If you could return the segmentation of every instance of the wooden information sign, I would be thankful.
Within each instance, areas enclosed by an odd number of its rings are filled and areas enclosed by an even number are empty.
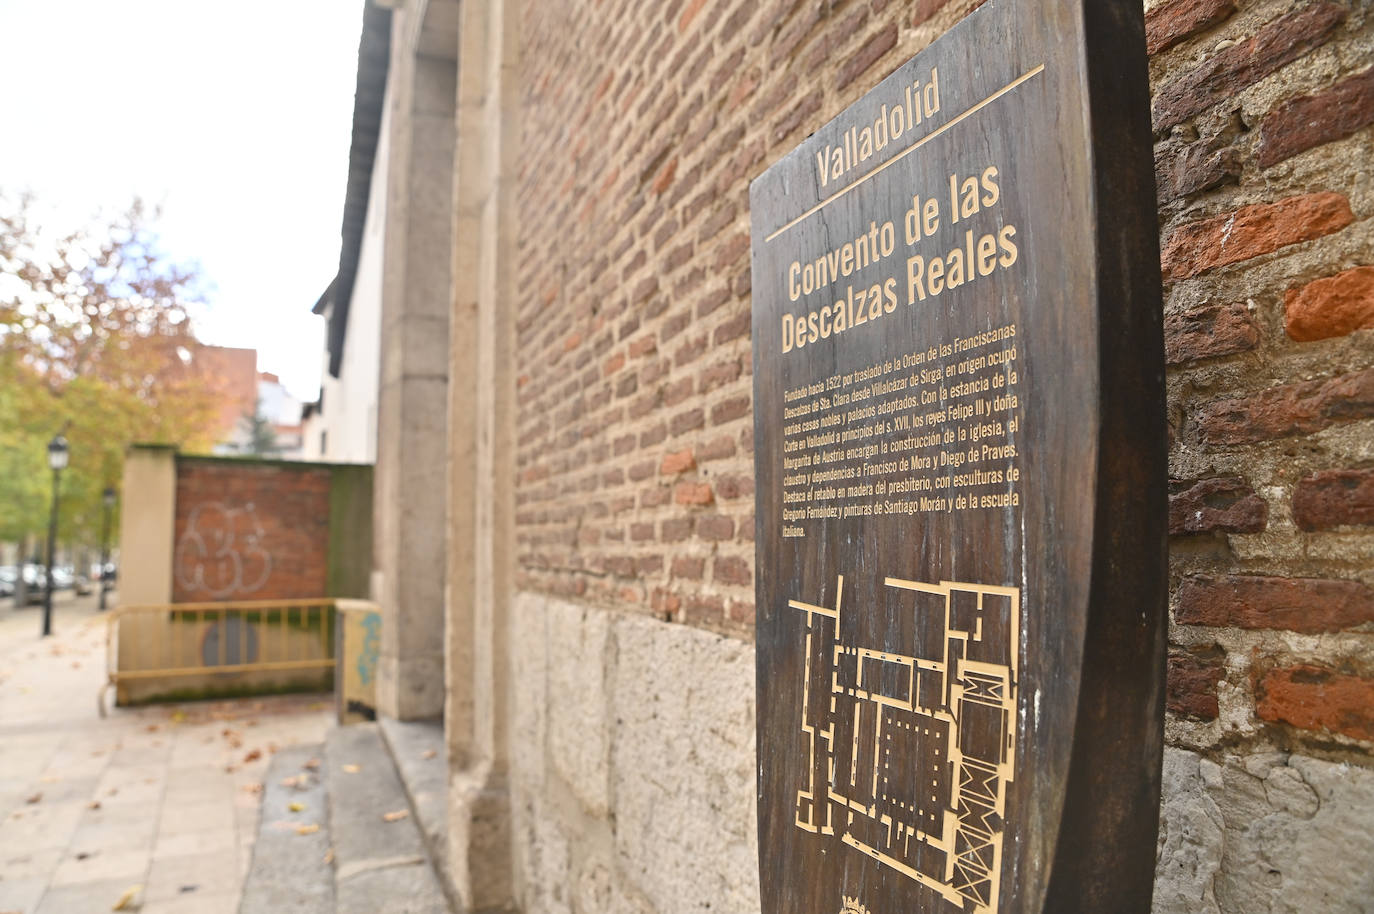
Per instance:
[[[762,175],[752,186],[757,557],[758,758],[761,887],[764,914],[896,914],[900,912],[1148,912],[1153,877],[1162,737],[1166,572],[1164,397],[1159,265],[1141,4],[1124,0],[990,0]]]

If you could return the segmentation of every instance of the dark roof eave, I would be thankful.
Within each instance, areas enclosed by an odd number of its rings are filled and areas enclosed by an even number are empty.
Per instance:
[[[359,45],[352,132],[346,193],[341,230],[341,245],[338,273],[312,309],[318,315],[328,310],[327,345],[330,375],[337,378],[340,371],[349,311],[364,231],[383,109],[390,53],[391,29],[391,11],[370,0],[364,0],[363,26]]]

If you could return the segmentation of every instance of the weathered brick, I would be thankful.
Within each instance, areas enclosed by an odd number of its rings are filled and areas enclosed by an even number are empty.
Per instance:
[[[1345,630],[1374,620],[1374,590],[1356,581],[1309,578],[1293,578],[1253,575],[1192,575],[1183,580],[1176,595],[1174,617],[1179,624],[1256,629],[1279,629],[1312,634]]]
[[[1233,354],[1254,349],[1259,343],[1259,329],[1243,304],[1234,303],[1226,305],[1209,305],[1188,311],[1167,313],[1164,320],[1166,364],[1177,365],[1203,359]]]
[[[1333,32],[1346,18],[1347,10],[1336,3],[1319,0],[1269,23],[1252,37],[1215,53],[1196,68],[1162,86],[1154,94],[1153,113],[1154,130],[1163,130],[1181,122],[1232,96],[1327,41]]]
[[[835,80],[836,90],[842,90],[856,78],[867,70],[895,46],[898,35],[897,23],[893,22],[878,31],[865,41],[863,45],[840,67]]]
[[[628,471],[628,476],[631,481],[642,481],[655,475],[655,463],[651,460],[639,462],[631,466]]]
[[[914,0],[911,22],[913,26],[920,25],[930,19],[943,7],[947,4],[949,0]]]
[[[740,377],[741,371],[741,363],[737,358],[715,363],[699,373],[699,391],[703,394],[734,381]]]
[[[690,482],[686,481],[678,484],[675,489],[675,501],[682,505],[710,505],[714,500],[712,487],[709,483],[701,482]]]
[[[643,522],[630,524],[630,539],[635,542],[643,542],[653,540],[656,534],[654,523],[648,523]]]
[[[737,449],[732,438],[727,435],[717,437],[706,443],[699,445],[697,449],[697,456],[700,461],[704,462],[729,458],[734,456]]]
[[[666,543],[679,542],[685,540],[691,535],[693,524],[691,517],[677,517],[664,520],[660,526],[660,537],[662,542]]]
[[[711,421],[713,425],[718,425],[733,421],[749,414],[751,406],[751,396],[746,394],[728,398],[716,404],[711,411]]]
[[[747,497],[751,497],[754,493],[754,481],[752,476],[744,476],[732,474],[727,474],[716,478],[716,491],[720,498],[728,500]],[[752,523],[749,528],[752,530]]]
[[[635,573],[634,557],[626,555],[609,555],[600,557],[598,563],[603,571],[622,577],[631,577]]]
[[[1350,674],[1314,664],[1302,664],[1270,670],[1259,678],[1255,686],[1257,714],[1262,720],[1285,723],[1305,730],[1326,731],[1364,740],[1374,739],[1374,678]]]
[[[686,365],[700,357],[707,351],[709,344],[709,337],[703,333],[683,343],[674,353],[673,361],[676,366],[681,367]]]
[[[716,582],[741,586],[748,586],[753,584],[752,565],[744,559],[736,556],[716,556],[713,565],[713,578]]]
[[[1198,480],[1171,480],[1169,500],[1169,532],[1174,535],[1204,533],[1255,533],[1264,531],[1267,523],[1268,506],[1245,481],[1237,477],[1214,477]]]
[[[717,514],[698,517],[695,522],[695,529],[698,537],[705,540],[716,541],[730,540],[734,536],[735,528],[733,519],[727,516]]]
[[[705,242],[712,238],[735,220],[737,212],[736,206],[732,203],[728,203],[715,211],[703,224],[698,237],[698,242]]]
[[[1342,469],[1324,471],[1299,480],[1294,489],[1292,503],[1294,521],[1300,529],[1307,531],[1327,530],[1344,525],[1374,525],[1374,469]]]
[[[1240,444],[1315,432],[1336,423],[1374,416],[1374,368],[1355,373],[1279,386],[1247,396],[1221,399],[1203,406],[1198,417],[1198,427],[1203,439],[1210,444]]]
[[[692,430],[704,427],[705,419],[703,409],[697,407],[685,411],[673,417],[670,423],[671,435],[676,436]]]
[[[1167,659],[1166,688],[1166,708],[1173,713],[1206,720],[1215,719],[1220,715],[1216,689],[1224,674],[1223,662],[1224,656],[1218,648],[1208,648],[1194,651],[1180,649],[1170,650]]]
[[[1285,297],[1285,328],[1290,338],[1299,341],[1312,341],[1346,335],[1357,330],[1374,328],[1374,266],[1360,266],[1312,282],[1302,287],[1287,290]]]
[[[1156,150],[1156,174],[1157,198],[1161,204],[1180,197],[1217,187],[1224,183],[1238,181],[1243,169],[1242,150],[1234,145],[1217,145],[1209,140],[1189,143],[1172,140],[1159,145]]]
[[[663,442],[667,438],[668,431],[666,422],[658,422],[640,432],[638,443],[639,448],[646,448],[653,447]]]
[[[677,595],[673,594],[662,588],[655,588],[651,597],[651,608],[664,619],[668,621],[672,620],[681,607],[681,600]]]
[[[696,463],[691,449],[685,449],[681,451],[669,453],[664,456],[660,469],[661,475],[675,475],[695,469]]]
[[[1374,68],[1370,68],[1319,93],[1291,99],[1268,114],[1261,123],[1257,158],[1261,168],[1267,168],[1302,152],[1349,136],[1374,122]]]
[[[672,500],[672,491],[670,486],[665,486],[654,485],[641,491],[639,498],[639,507],[646,509],[658,508],[670,504]]]
[[[657,340],[652,336],[644,336],[630,343],[628,350],[630,358],[639,358],[656,352],[657,348]]]
[[[665,387],[662,394],[662,404],[666,407],[671,407],[686,400],[692,395],[695,383],[693,378],[689,376],[678,379]]]
[[[1236,10],[1235,0],[1169,0],[1158,5],[1145,14],[1147,53],[1153,55],[1161,52],[1192,36],[1212,27],[1230,17]]]
[[[671,565],[671,577],[695,580],[700,580],[704,573],[705,559],[681,556],[674,559]]]
[[[692,624],[705,625],[718,625],[724,616],[724,600],[721,596],[712,594],[691,594],[684,598],[683,605],[684,620]]]
[[[717,327],[713,334],[713,345],[721,346],[732,340],[748,336],[751,329],[751,313],[747,310],[743,310],[738,314],[727,320]]]
[[[818,89],[798,101],[790,111],[774,123],[772,134],[774,141],[780,141],[784,139],[795,130],[809,117],[819,110],[823,97],[823,91]]]
[[[1272,203],[1249,205],[1237,211],[1186,224],[1173,232],[1164,243],[1161,257],[1163,276],[1166,282],[1184,279],[1218,267],[1236,263],[1338,231],[1354,221],[1347,197],[1334,192],[1319,192],[1291,197]]]

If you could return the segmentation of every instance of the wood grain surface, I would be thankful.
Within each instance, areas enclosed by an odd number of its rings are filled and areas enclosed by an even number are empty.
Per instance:
[[[758,178],[752,186],[760,875],[764,912],[1145,912],[1150,909],[1162,744],[1166,580],[1164,399],[1159,267],[1142,13],[1138,3],[990,0]]]

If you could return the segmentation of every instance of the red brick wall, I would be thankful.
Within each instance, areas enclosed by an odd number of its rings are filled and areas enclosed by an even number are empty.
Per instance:
[[[1374,474],[1370,444],[1374,437],[1374,264],[1369,163],[1374,160],[1374,76],[1367,5],[1347,3],[1167,0],[1148,14],[1163,257],[1174,484],[1170,502],[1173,625],[1169,684],[1170,742],[1205,751],[1249,738],[1320,754],[1374,739],[1374,652],[1365,634],[1374,619]]]
[[[690,0],[577,3],[525,0],[522,26],[523,132],[518,179],[519,253],[517,538],[520,588],[752,638],[753,512],[748,181],[976,5],[936,0]],[[1263,739],[1320,753],[1371,738],[1374,653],[1361,631],[1374,615],[1374,243],[1371,238],[1374,87],[1368,7],[1352,2],[1169,0],[1147,5],[1165,290],[1172,476],[1170,742],[1203,750]]]
[[[173,602],[319,597],[326,594],[331,476],[327,469],[245,461],[179,458],[177,464]]]

